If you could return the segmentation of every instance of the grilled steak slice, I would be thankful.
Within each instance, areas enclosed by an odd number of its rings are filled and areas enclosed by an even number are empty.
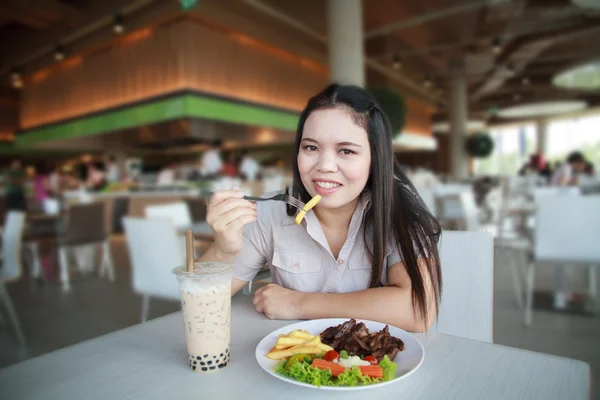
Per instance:
[[[320,334],[322,342],[331,346],[338,352],[343,350],[347,351],[349,355],[355,355],[363,357],[368,355],[372,355],[380,362],[387,353],[389,359],[394,360],[398,353],[404,349],[404,344],[401,339],[391,336],[387,324],[381,331],[369,333],[368,329],[364,323],[357,323],[356,319],[351,319],[337,326],[331,327],[327,329]]]

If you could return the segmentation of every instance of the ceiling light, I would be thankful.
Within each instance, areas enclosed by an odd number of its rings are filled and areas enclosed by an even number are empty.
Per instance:
[[[492,41],[492,53],[496,55],[499,55],[501,52],[502,51],[501,40],[499,37],[495,37]]]
[[[57,45],[56,49],[54,53],[54,58],[56,62],[58,62],[62,61],[65,57],[64,47],[61,45]]]
[[[23,82],[20,68],[16,68],[11,72],[11,76],[10,80],[11,84],[14,88],[22,88],[23,86]]]
[[[392,64],[393,68],[397,70],[402,68],[402,62],[401,57],[397,54],[393,57],[392,62]]]
[[[587,102],[575,100],[573,101],[550,101],[517,105],[509,107],[499,110],[498,116],[502,118],[530,118],[546,116],[555,116],[568,113],[580,111],[587,107]]]
[[[123,33],[124,31],[123,16],[120,14],[116,14],[114,18],[113,31],[115,34],[119,35]]]

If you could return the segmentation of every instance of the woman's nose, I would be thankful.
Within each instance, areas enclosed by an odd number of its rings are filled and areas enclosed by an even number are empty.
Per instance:
[[[320,172],[337,172],[338,168],[335,155],[330,154],[325,152],[320,155],[317,166],[317,170]]]

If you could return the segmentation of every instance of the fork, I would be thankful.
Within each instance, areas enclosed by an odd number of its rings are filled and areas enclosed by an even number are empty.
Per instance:
[[[304,209],[305,205],[306,204],[294,197],[282,193],[272,197],[266,198],[250,196],[244,196],[243,198],[250,201],[267,201],[272,200],[279,201],[283,201],[290,205],[299,209]]]

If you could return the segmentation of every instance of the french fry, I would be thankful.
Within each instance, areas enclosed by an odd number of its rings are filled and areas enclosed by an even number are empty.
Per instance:
[[[302,344],[307,340],[303,338],[285,337],[280,337],[277,341],[275,347],[275,348],[279,350],[289,348],[298,345]]]
[[[287,336],[294,338],[298,338],[311,339],[318,336],[312,335],[311,334],[305,331],[297,330],[292,332]]]
[[[319,354],[323,351],[317,346],[296,346],[291,348],[267,353],[266,356],[271,359],[276,360],[280,360],[287,357],[290,357],[297,354]]]
[[[334,350],[333,347],[330,346],[322,343],[319,343],[318,346],[321,351],[325,353],[331,350]]]
[[[306,353],[311,354],[321,354],[333,349],[333,348],[321,342],[320,336],[311,334],[305,331],[298,330],[290,332],[288,335],[279,335],[275,345],[266,355],[269,358],[276,360],[292,356],[298,354]]]

